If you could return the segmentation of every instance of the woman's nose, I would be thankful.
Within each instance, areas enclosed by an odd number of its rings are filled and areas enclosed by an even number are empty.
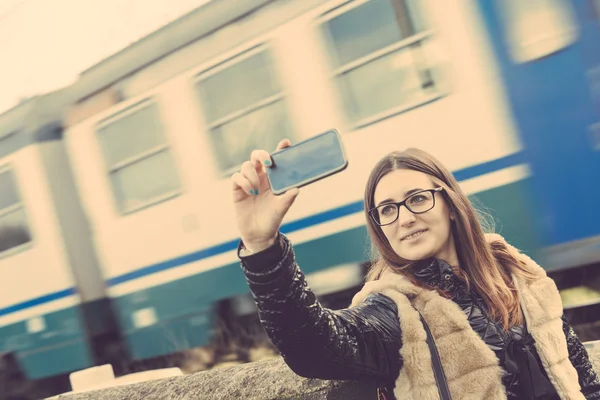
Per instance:
[[[400,225],[404,227],[412,225],[416,220],[416,216],[404,206],[401,206],[399,210],[399,214],[398,219]]]

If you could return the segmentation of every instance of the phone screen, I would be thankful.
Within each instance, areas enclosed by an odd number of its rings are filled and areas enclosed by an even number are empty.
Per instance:
[[[273,167],[267,168],[267,172],[273,193],[280,194],[294,187],[301,187],[331,175],[346,168],[347,164],[339,134],[336,130],[331,130],[272,154]]]

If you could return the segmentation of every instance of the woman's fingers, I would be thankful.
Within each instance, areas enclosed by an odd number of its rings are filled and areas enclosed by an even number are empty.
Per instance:
[[[259,175],[262,171],[262,167],[266,167],[268,168],[273,166],[273,162],[271,156],[267,151],[263,150],[254,150],[251,154],[250,161],[253,163],[256,170]],[[288,139],[283,139],[278,144],[275,151],[278,151],[291,146],[291,141]]]
[[[272,160],[270,155],[267,151],[263,150],[255,150],[251,153],[251,157],[250,159],[258,173],[262,172],[262,166],[267,167],[272,167]]]
[[[240,190],[240,189],[244,192],[249,195],[253,195],[253,192],[250,191],[253,190],[251,183],[239,172],[235,172],[232,177],[233,187],[234,191],[236,190]]]
[[[278,151],[291,146],[291,142],[288,138],[281,140],[277,146],[276,151]]]
[[[264,150],[254,150],[251,154],[250,160],[243,163],[240,172],[234,174],[232,178],[234,185],[234,190],[238,187],[248,194],[253,195],[259,194],[260,182],[260,177],[265,173],[263,168],[268,168],[273,166],[273,162],[270,154]],[[282,139],[277,146],[276,151],[284,149],[291,146],[291,141],[288,139]]]
[[[240,171],[244,178],[246,178],[249,182],[253,191],[249,192],[251,194],[258,194],[260,185],[259,177],[256,168],[261,166],[257,166],[251,161],[246,161],[242,166],[241,171]]]

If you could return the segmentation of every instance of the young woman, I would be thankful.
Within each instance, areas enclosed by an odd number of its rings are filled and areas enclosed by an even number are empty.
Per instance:
[[[270,191],[265,169],[271,167],[271,158],[265,150],[256,150],[233,178],[233,200],[241,239],[238,254],[264,328],[290,368],[300,376],[324,379],[376,380],[390,398],[423,400],[444,398],[497,399],[600,399],[600,383],[584,348],[564,316],[560,295],[554,283],[540,266],[508,244],[499,235],[485,234],[469,200],[452,175],[439,161],[423,151],[410,149],[388,154],[374,167],[366,186],[364,200],[368,231],[377,254],[364,286],[347,309],[336,311],[322,307],[308,286],[295,260],[291,243],[279,230],[282,220],[298,194],[298,188],[276,197]],[[277,148],[289,147],[290,141],[284,139]]]

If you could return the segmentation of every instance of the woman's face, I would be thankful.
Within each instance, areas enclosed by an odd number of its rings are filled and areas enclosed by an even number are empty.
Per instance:
[[[411,261],[416,261],[432,257],[440,258],[452,265],[458,264],[454,240],[451,229],[451,212],[441,192],[431,193],[423,194],[435,197],[435,206],[428,211],[421,214],[415,214],[408,210],[404,205],[400,207],[398,219],[394,222],[381,228],[395,252],[402,258]],[[431,189],[435,188],[429,176],[422,172],[405,169],[399,169],[390,172],[381,178],[375,190],[374,197],[375,206],[391,202],[400,202],[409,197],[412,193],[425,189]],[[424,199],[422,196],[411,200],[415,210]]]

